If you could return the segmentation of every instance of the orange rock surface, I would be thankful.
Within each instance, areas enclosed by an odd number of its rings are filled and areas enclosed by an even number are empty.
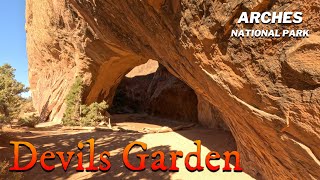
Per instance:
[[[319,179],[320,157],[320,74],[319,70],[320,52],[320,7],[319,0],[274,1],[268,0],[254,0],[250,1],[238,0],[225,1],[221,0],[194,1],[190,0],[150,0],[132,1],[106,0],[56,0],[52,1],[34,0],[27,0],[26,20],[27,40],[29,63],[29,78],[34,104],[44,119],[59,121],[65,109],[64,98],[77,75],[82,75],[86,87],[83,99],[88,103],[104,100],[112,102],[115,91],[122,78],[134,67],[153,59],[158,61],[174,75],[183,81],[216,109],[233,134],[242,157],[242,165],[249,174],[259,179]],[[237,27],[236,21],[242,11],[303,11],[303,23],[296,25],[274,25],[256,24],[246,28],[258,29],[307,28],[313,35],[306,39],[284,38],[272,39],[230,38],[230,30]]]

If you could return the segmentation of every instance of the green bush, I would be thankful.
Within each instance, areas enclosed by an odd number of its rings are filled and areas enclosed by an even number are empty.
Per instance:
[[[105,119],[104,112],[108,107],[108,105],[104,101],[100,103],[95,102],[88,106],[89,105],[83,105],[82,102],[83,88],[83,84],[81,78],[82,77],[77,77],[68,94],[66,97],[66,103],[67,107],[62,120],[63,125],[72,126],[95,126],[100,122],[104,121]]]
[[[106,118],[103,114],[103,113],[108,107],[108,106],[104,100],[103,102],[99,103],[95,102],[88,106],[86,105],[82,105],[81,108],[81,113],[80,126],[95,126],[102,122],[106,120]]]
[[[18,125],[23,126],[29,127],[33,128],[34,127],[38,124],[40,123],[40,119],[37,115],[33,114],[32,115],[24,118],[20,118],[18,121]]]

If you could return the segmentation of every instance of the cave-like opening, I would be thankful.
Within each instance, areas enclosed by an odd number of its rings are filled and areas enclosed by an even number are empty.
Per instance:
[[[160,129],[165,126],[172,128],[183,125],[191,124],[195,124],[192,129],[177,132],[182,136],[193,141],[194,140],[200,139],[205,147],[214,148],[221,153],[227,150],[236,150],[236,143],[233,136],[228,127],[224,122],[223,118],[219,110],[209,103],[205,98],[198,94],[188,85],[170,73],[164,66],[153,60],[150,60],[146,63],[135,67],[128,73],[124,77],[119,84],[115,92],[112,105],[109,111],[112,115],[113,123],[134,130],[149,128],[156,128]],[[209,137],[215,137],[213,139]]]
[[[115,92],[112,105],[109,111],[112,115],[127,114],[146,114],[150,116],[157,117],[168,120],[186,123],[196,123],[208,128],[215,129],[221,129],[225,131],[230,131],[227,125],[225,124],[220,112],[209,103],[201,95],[197,95],[193,89],[185,83],[170,73],[164,66],[153,60],[150,60],[146,63],[135,67],[122,79]]]
[[[186,122],[198,122],[198,102],[196,93],[187,85],[185,83],[174,76],[163,66],[156,61],[150,60],[147,63],[136,67],[125,76],[120,83],[116,91],[110,111],[113,114],[120,114],[145,113],[152,116]]]

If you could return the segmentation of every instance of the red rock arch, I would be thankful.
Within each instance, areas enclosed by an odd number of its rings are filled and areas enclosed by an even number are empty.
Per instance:
[[[149,59],[158,60],[173,74],[185,82],[219,110],[234,136],[242,157],[242,167],[254,177],[278,179],[302,179],[308,177],[318,178],[320,151],[319,119],[320,105],[319,73],[310,63],[317,67],[319,60],[319,49],[307,45],[319,45],[319,15],[317,8],[319,4],[318,0],[312,0],[306,3],[302,0],[291,2],[290,6],[284,1],[227,1],[163,1],[138,1],[98,0],[94,1],[64,0],[49,1],[27,0],[27,31],[30,84],[34,102],[39,112],[51,119],[59,119],[63,112],[64,98],[76,75],[81,74],[87,87],[84,99],[89,103],[101,96],[112,98],[113,87],[129,69]],[[288,11],[303,11],[305,19],[311,18],[299,26],[310,29],[314,35],[308,39],[229,39],[230,30],[236,26],[233,22],[241,11],[262,11],[266,10],[281,11],[285,6]],[[308,51],[309,61],[300,63],[296,67],[296,62],[302,51]],[[269,25],[254,25],[254,28],[276,28]]]

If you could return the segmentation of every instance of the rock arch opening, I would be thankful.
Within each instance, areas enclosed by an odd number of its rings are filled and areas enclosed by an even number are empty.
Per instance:
[[[224,122],[223,118],[220,112],[203,97],[195,92],[192,88],[169,72],[166,68],[157,61],[150,60],[146,63],[135,67],[128,73],[124,76],[115,91],[111,107],[108,111],[111,113],[113,125],[125,127],[130,130],[140,130],[145,129],[151,133],[155,130],[166,130],[165,126],[174,129],[177,127],[192,127],[190,128],[174,130],[174,132],[192,141],[200,139],[204,147],[210,148],[214,148],[221,153],[228,151],[237,149],[236,142],[229,128]],[[235,159],[231,158],[231,163],[234,164]],[[206,138],[209,136],[215,138]],[[192,126],[188,125],[195,124]]]
[[[223,118],[220,112],[200,95],[197,95],[195,91],[189,86],[169,72],[166,68],[157,61],[153,60],[150,60],[144,64],[136,66],[128,73],[122,79],[115,91],[111,107],[108,111],[112,114],[145,114],[152,116],[174,121],[178,121],[188,123],[196,123],[201,125],[206,128],[215,129],[220,129],[226,131],[231,131],[224,122]]]
[[[198,112],[197,107],[198,102],[196,94],[190,87],[174,76],[163,66],[156,61],[150,59],[147,63],[136,67],[125,76],[117,88],[113,101],[112,109],[110,109],[111,113],[147,113],[147,114],[164,118],[188,122],[197,122],[197,116]]]

